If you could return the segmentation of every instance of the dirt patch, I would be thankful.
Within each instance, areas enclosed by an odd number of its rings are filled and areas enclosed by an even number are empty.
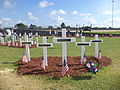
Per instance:
[[[20,61],[22,60],[18,61],[19,66],[20,65],[17,71],[18,74],[26,75],[31,74],[45,76],[52,76],[59,77],[61,76],[62,64],[61,65],[62,61],[62,58],[60,57],[48,57],[48,66],[44,69],[41,67],[42,57],[36,57],[38,58],[34,57],[36,58],[31,58],[31,61],[27,63]],[[86,66],[80,64],[80,58],[79,56],[77,57],[67,57],[68,62],[67,60],[68,65],[69,69],[69,70],[65,75],[65,76],[69,75],[70,76],[78,76],[85,73],[87,70],[86,71]],[[101,59],[97,59],[91,56],[87,56],[87,59],[91,58],[97,61],[98,62],[100,66],[109,66],[107,65],[111,64],[112,60],[111,59],[104,56],[103,55]]]

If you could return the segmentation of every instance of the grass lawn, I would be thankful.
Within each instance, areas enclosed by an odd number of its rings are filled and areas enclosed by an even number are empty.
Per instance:
[[[14,63],[19,60],[20,60],[25,49],[21,49],[9,47],[6,47],[0,46],[0,90],[62,90],[60,89],[67,90],[120,90],[120,38],[99,38],[104,40],[102,44],[101,42],[99,45],[99,47],[102,51],[102,55],[106,56],[112,59],[112,63],[111,65],[107,67],[103,67],[96,75],[94,75],[90,73],[85,74],[81,76],[73,77],[64,77],[59,79],[54,77],[47,77],[30,75],[26,76],[20,76],[15,73],[16,68],[17,70],[18,65]],[[68,56],[79,56],[80,54],[80,47],[75,46],[75,43],[68,43],[67,46],[68,52]],[[61,56],[61,44],[55,44],[54,43],[53,48],[48,48],[48,56]],[[42,48],[32,48],[30,49],[31,55],[31,57],[38,57],[42,56]],[[94,44],[91,45],[93,46],[87,47],[86,48],[86,55],[94,55]],[[1,72],[4,71],[8,69],[14,69],[14,71],[8,72]],[[86,42],[87,41],[94,39],[95,38],[86,38]],[[52,42],[52,37],[49,37],[48,42]],[[79,42],[81,38],[77,38],[77,42]],[[39,42],[42,42],[41,38],[39,38]]]
[[[111,34],[120,34],[120,31],[94,31],[88,32],[90,31],[85,31],[85,33],[98,33]]]

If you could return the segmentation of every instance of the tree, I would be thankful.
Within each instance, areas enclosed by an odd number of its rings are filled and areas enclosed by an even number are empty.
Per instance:
[[[72,28],[69,26],[66,27],[68,31],[69,30]]]
[[[53,26],[48,26],[48,29],[53,29]]]
[[[29,29],[37,29],[37,26],[32,24],[29,26]]]
[[[20,30],[24,29],[28,29],[28,26],[22,23],[18,23],[20,24],[17,24],[13,27],[16,29],[22,29]]]
[[[42,29],[42,27],[40,26],[38,26],[38,29]]]
[[[61,28],[66,28],[66,26],[63,22],[61,25]]]

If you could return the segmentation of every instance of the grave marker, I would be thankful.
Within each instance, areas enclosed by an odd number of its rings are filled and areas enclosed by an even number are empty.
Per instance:
[[[35,34],[36,40],[36,45],[38,48],[38,33]]]
[[[66,29],[62,29],[62,38],[53,38],[53,42],[56,43],[62,43],[62,66],[64,63],[64,59],[67,64],[67,49],[66,42],[75,42],[77,40],[74,38],[66,38]]]
[[[19,33],[20,45],[22,48],[22,38],[21,33]]]
[[[32,41],[32,34],[30,32],[28,36],[29,41]],[[30,48],[32,44],[31,42],[30,46]]]
[[[95,35],[95,39],[93,40],[89,40],[93,43],[95,43],[95,50],[94,48],[95,52],[95,57],[97,57],[98,59],[99,53],[99,48],[98,43],[102,43],[104,41],[99,39],[98,40],[98,35]]]
[[[0,34],[0,42],[3,46],[4,44],[4,36],[1,32]]]
[[[39,47],[43,47],[43,58],[45,66],[48,66],[47,53],[47,47],[53,47],[53,44],[51,43],[47,43],[47,41],[46,37],[42,37],[42,39],[43,43],[39,43],[38,46]]]
[[[25,41],[21,41],[23,42],[21,43],[26,45],[25,49],[26,47],[26,56],[28,61],[30,61],[30,55],[29,44],[33,43],[30,41],[28,41],[28,35],[25,36]]]
[[[12,46],[15,46],[15,40],[13,32],[12,35]]]
[[[81,64],[83,64],[84,57],[85,53],[85,46],[91,46],[91,42],[85,42],[85,36],[81,36],[81,42],[76,42],[76,46],[81,46]]]

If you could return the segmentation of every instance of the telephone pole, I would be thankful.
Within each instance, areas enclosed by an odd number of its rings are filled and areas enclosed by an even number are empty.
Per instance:
[[[114,19],[113,21],[114,13],[114,0],[112,0],[112,29],[114,25]]]

